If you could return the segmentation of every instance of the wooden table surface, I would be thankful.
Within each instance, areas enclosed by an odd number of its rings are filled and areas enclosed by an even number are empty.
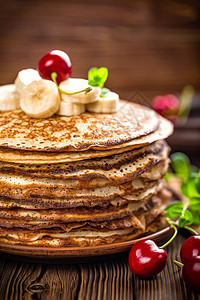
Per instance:
[[[179,251],[182,244],[186,238],[184,235],[179,233],[173,243],[166,248],[168,255],[168,262],[166,268],[157,276],[150,279],[140,279],[131,272],[128,266],[128,253],[117,255],[111,258],[98,261],[98,257],[95,262],[51,264],[30,263],[17,261],[10,257],[5,258],[1,253],[0,262],[0,300],[6,300],[37,299],[52,300],[56,299],[73,300],[77,299],[84,300],[142,300],[195,300],[200,299],[200,295],[185,286],[183,281],[181,272],[176,265],[173,264],[173,259],[180,260],[179,255]]]

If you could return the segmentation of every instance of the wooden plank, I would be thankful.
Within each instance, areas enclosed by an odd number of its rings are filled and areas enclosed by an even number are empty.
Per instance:
[[[173,259],[180,260],[179,253],[180,248],[186,237],[179,234],[175,241],[166,249],[168,254],[168,264],[164,271],[159,274],[155,277],[148,279],[140,279],[131,272],[128,266],[128,254],[119,255],[110,260],[100,261],[75,264],[40,264],[12,261],[12,258],[8,259],[0,257],[0,299],[8,300],[17,299],[69,299],[73,300],[77,299],[94,300],[127,300],[131,299],[146,300],[162,300],[166,299],[171,300],[177,299],[182,300],[188,299],[195,300],[200,299],[200,295],[187,288],[182,279],[181,271],[173,264]]]

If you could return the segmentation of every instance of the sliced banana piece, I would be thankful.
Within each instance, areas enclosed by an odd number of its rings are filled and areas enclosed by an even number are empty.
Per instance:
[[[7,111],[14,110],[20,108],[20,106],[19,102],[20,96],[18,92],[17,93],[16,88],[14,84],[10,84],[6,85],[0,86],[0,111]]]
[[[85,112],[85,104],[79,103],[75,103],[63,101],[61,101],[59,110],[58,110],[57,114],[59,115],[68,116],[72,116],[79,115]]]
[[[118,107],[119,100],[119,96],[117,93],[113,92],[109,92],[104,95],[100,97],[99,98],[97,102],[86,104],[86,110],[90,112],[101,113],[114,113],[117,111]]]
[[[99,87],[93,87],[88,84],[88,80],[76,78],[70,78],[66,80],[62,82],[61,82],[59,86],[61,90],[71,93],[83,90],[88,87],[91,87],[91,91],[89,93],[85,94],[85,92],[80,93],[72,95],[67,95],[63,93],[61,93],[61,97],[62,101],[64,101],[76,103],[84,103],[82,104],[91,103],[97,101],[99,97],[101,92],[101,88]]]
[[[60,98],[58,90],[56,86],[52,81],[48,80],[41,79],[41,80],[32,82],[24,88],[24,89],[21,95],[20,104],[21,108],[29,117],[36,118],[47,118],[52,116],[58,111],[60,104]]]
[[[14,82],[14,83],[16,86],[16,90],[21,94],[24,88],[32,82],[37,80],[41,80],[42,79],[39,74],[37,70],[29,68],[30,69],[24,69],[19,72]]]

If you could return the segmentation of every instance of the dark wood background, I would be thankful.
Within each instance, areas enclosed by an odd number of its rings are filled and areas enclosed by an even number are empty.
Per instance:
[[[0,28],[1,32],[0,39],[1,44],[0,55],[0,84],[11,83],[19,70],[30,67],[35,68],[41,56],[53,49],[60,49],[66,51],[71,57],[73,64],[73,77],[86,77],[88,69],[94,66],[105,66],[109,68],[109,78],[107,84],[110,88],[120,93],[121,98],[129,98],[133,92],[139,90],[149,99],[158,94],[173,93],[180,93],[185,85],[192,84],[198,93],[200,89],[200,37],[199,33],[200,15],[200,2],[196,0],[169,1],[149,0],[106,0],[97,1],[87,0],[83,1],[79,0],[43,0],[39,1],[35,0],[7,0],[1,2],[0,17]]]
[[[180,94],[184,86],[190,84],[194,86],[197,96],[200,91],[200,4],[198,0],[187,1],[131,0],[87,1],[25,0],[6,0],[1,3],[0,16],[0,84],[12,83],[20,69],[32,67],[36,68],[37,63],[41,56],[53,49],[60,49],[66,51],[71,57],[73,64],[73,77],[86,77],[89,68],[95,66],[106,66],[109,70],[109,76],[107,86],[120,94],[121,98],[128,99],[138,90],[150,101],[154,95],[172,93]],[[172,263],[172,259],[177,258],[180,247],[186,237],[179,235],[175,242],[168,247],[169,259],[167,269],[155,278],[148,280],[141,280],[131,274],[127,262],[128,253],[106,261],[93,263],[62,265],[54,264],[46,265],[12,261],[12,258],[5,258],[1,254],[0,263],[0,300],[25,299],[114,299],[164,300],[185,299],[198,299],[198,295],[185,287],[181,277],[181,273]],[[177,150],[183,151],[183,144],[188,145],[192,144],[191,140],[184,142],[185,131],[181,131],[183,138]],[[194,136],[192,148],[198,146],[198,140]],[[199,161],[199,149],[195,155],[190,158]]]

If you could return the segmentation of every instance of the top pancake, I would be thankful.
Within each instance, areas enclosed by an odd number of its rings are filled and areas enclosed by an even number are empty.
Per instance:
[[[129,146],[130,141],[133,145],[135,140],[148,135],[154,132],[158,129],[161,118],[152,110],[146,107],[130,102],[120,101],[120,107],[117,113],[113,114],[100,114],[86,113],[78,116],[70,117],[56,116],[46,119],[35,119],[27,117],[21,110],[0,113],[0,148],[13,149],[27,151],[49,152],[64,151],[85,151],[90,149],[103,150],[120,148],[124,145]]]

